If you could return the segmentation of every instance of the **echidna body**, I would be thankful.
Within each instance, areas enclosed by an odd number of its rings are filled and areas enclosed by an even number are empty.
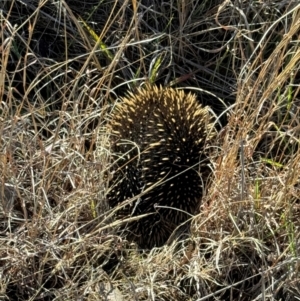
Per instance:
[[[191,214],[195,214],[199,207],[203,189],[203,185],[210,173],[209,163],[206,149],[207,143],[213,138],[215,133],[208,108],[202,106],[198,103],[194,94],[187,94],[180,90],[147,86],[147,87],[130,94],[117,105],[112,114],[110,123],[112,144],[112,152],[117,155],[116,160],[116,167],[107,197],[110,207],[122,206],[118,213],[119,217],[128,218],[150,213],[148,216],[133,221],[127,224],[128,236],[144,248],[149,248],[163,245],[168,239],[177,226],[189,219]]]

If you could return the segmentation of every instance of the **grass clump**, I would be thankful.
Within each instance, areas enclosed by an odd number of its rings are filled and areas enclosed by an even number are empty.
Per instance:
[[[300,7],[297,1],[173,1],[119,1],[109,0],[27,1],[1,1],[0,12],[1,31],[0,108],[0,295],[3,300],[104,300],[240,300],[300,300],[299,242],[300,211],[299,168],[299,133]],[[116,234],[115,229],[121,221],[112,220],[113,211],[106,205],[107,184],[113,169],[109,145],[110,139],[105,124],[118,99],[146,82],[166,86],[180,87],[197,94],[200,102],[211,107],[217,119],[220,135],[212,148],[213,176],[206,189],[199,214],[193,218],[189,238],[182,241],[175,241],[163,247],[145,251],[138,250],[136,245]]]

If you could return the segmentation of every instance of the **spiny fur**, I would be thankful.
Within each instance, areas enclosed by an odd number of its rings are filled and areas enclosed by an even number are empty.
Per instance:
[[[118,212],[118,218],[138,216],[142,214],[153,213],[148,216],[128,223],[124,229],[128,230],[128,237],[136,241],[141,247],[146,248],[163,245],[168,239],[177,226],[184,222],[199,210],[203,187],[210,173],[209,162],[207,156],[206,145],[214,138],[215,132],[208,107],[204,107],[199,104],[194,94],[170,88],[147,87],[128,94],[121,103],[117,104],[112,114],[109,124],[111,132],[112,152],[117,155],[115,158],[116,166],[107,196],[109,205],[113,208],[119,205],[123,206]],[[135,200],[129,201],[135,196]]]

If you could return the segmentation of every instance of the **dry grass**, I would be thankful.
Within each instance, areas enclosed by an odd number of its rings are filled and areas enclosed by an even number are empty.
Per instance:
[[[0,6],[1,38],[0,100],[0,300],[7,300],[277,300],[300,300],[300,186],[299,179],[300,157],[299,149],[300,83],[300,6],[297,1],[159,1],[75,0],[71,1],[3,0]],[[218,118],[220,133],[213,152],[214,177],[202,202],[201,213],[193,218],[190,239],[146,252],[140,252],[135,245],[115,235],[114,228],[119,221],[113,221],[105,200],[112,162],[109,150],[109,135],[105,131],[105,123],[116,101],[128,91],[146,82],[179,87],[197,93],[200,101],[211,106]]]

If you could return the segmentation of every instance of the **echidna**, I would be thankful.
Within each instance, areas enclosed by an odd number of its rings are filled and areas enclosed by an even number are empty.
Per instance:
[[[112,152],[119,157],[115,157],[116,167],[112,179],[109,184],[110,189],[107,195],[109,204],[113,209],[119,204],[118,217],[136,217],[143,214],[152,214],[139,219],[135,218],[125,226],[128,236],[135,241],[143,248],[159,247],[163,245],[178,226],[189,219],[196,212],[199,207],[203,191],[203,185],[210,173],[209,161],[207,155],[206,144],[214,138],[215,132],[208,107],[204,107],[199,104],[194,94],[187,94],[180,90],[151,86],[146,87],[128,95],[113,111],[109,125],[111,130]]]

